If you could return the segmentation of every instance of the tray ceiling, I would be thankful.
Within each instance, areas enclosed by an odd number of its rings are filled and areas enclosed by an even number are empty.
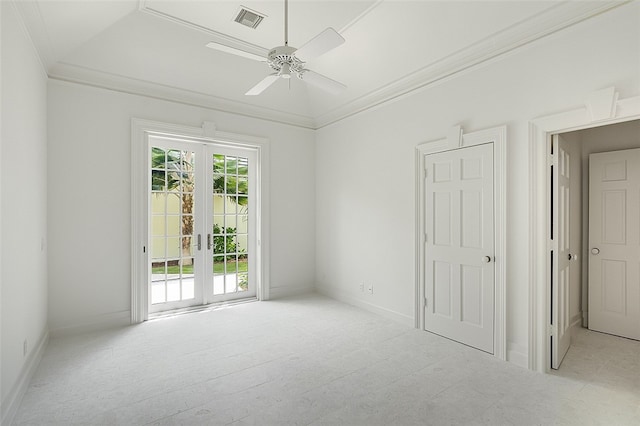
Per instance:
[[[318,128],[502,54],[624,3],[615,1],[573,2],[543,1],[425,1],[377,0],[337,1],[290,0],[289,5],[289,44],[297,48],[327,27],[333,27],[347,40],[344,44],[309,64],[312,69],[347,85],[348,89],[339,96],[329,95],[294,79],[278,81],[259,96],[247,97],[243,94],[270,72],[266,64],[207,48],[207,42],[215,41],[260,52],[283,44],[284,9],[282,1],[193,1],[187,0],[105,1],[95,0],[73,1],[15,1],[50,77],[135,93],[150,95],[311,128]],[[255,30],[233,21],[241,5],[267,16]]]

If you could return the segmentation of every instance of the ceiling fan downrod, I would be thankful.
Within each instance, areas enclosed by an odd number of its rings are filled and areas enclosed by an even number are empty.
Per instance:
[[[288,0],[285,0],[284,13],[284,23],[285,21],[284,30],[284,45],[288,47]]]

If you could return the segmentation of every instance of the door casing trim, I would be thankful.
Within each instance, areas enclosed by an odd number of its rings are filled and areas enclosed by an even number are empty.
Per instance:
[[[582,107],[565,112],[546,116],[529,121],[529,240],[531,249],[529,259],[529,326],[528,369],[547,373],[551,367],[551,357],[549,344],[550,328],[550,296],[549,281],[551,264],[547,255],[550,225],[549,211],[550,207],[550,179],[547,172],[550,159],[547,150],[553,134],[603,126],[640,119],[640,96],[620,100],[616,88],[610,87],[590,94]]]
[[[257,218],[258,255],[256,260],[257,276],[257,300],[269,300],[269,228],[269,140],[265,138],[218,131],[213,122],[204,122],[201,127],[196,127],[132,118],[131,125],[131,324],[139,323],[148,319],[148,268],[142,266],[148,263],[148,251],[145,247],[148,243],[148,228],[147,224],[148,198],[146,192],[146,184],[147,168],[140,165],[146,164],[147,141],[150,134],[176,137],[207,144],[212,143],[221,144],[231,147],[242,147],[255,149],[258,158],[257,183],[259,189],[256,198],[258,207]]]
[[[423,284],[425,267],[424,263],[425,231],[424,227],[425,211],[424,188],[425,182],[424,155],[440,152],[449,151],[481,144],[493,143],[494,178],[494,219],[495,241],[495,291],[494,314],[494,356],[502,360],[507,360],[506,346],[506,267],[507,263],[506,248],[506,193],[507,189],[506,174],[507,160],[506,145],[507,127],[502,126],[465,134],[460,126],[453,126],[447,138],[423,143],[417,146],[415,151],[416,181],[416,222],[415,227],[416,231],[415,288],[415,328],[424,329],[424,303],[425,297]]]

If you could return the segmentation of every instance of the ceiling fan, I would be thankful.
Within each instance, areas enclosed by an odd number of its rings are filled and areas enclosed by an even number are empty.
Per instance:
[[[255,59],[267,63],[274,72],[268,75],[244,94],[251,96],[260,94],[279,79],[290,79],[292,74],[307,83],[333,94],[338,94],[346,89],[346,85],[305,68],[307,62],[331,50],[345,42],[344,38],[330,26],[298,49],[288,45],[288,0],[284,0],[284,45],[275,47],[269,51],[266,58],[247,51],[216,42],[207,43],[208,47],[247,58]]]

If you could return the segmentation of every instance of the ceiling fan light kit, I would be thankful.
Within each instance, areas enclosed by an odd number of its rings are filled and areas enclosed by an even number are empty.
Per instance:
[[[290,79],[292,74],[301,80],[334,95],[339,93],[346,89],[345,85],[322,75],[305,68],[307,62],[337,47],[345,42],[344,38],[332,28],[327,28],[299,49],[294,48],[288,45],[288,0],[285,0],[285,14],[284,45],[272,48],[265,59],[244,50],[214,42],[208,43],[208,47],[247,58],[265,61],[274,72],[266,77],[244,94],[252,97],[260,94],[280,78]]]
[[[287,75],[289,76],[284,78],[290,78],[291,71],[299,77],[304,71],[304,63],[297,58],[294,53],[297,49],[287,46],[280,46],[272,49],[269,53],[267,59],[267,64],[280,75]],[[281,74],[284,70],[285,74]]]

